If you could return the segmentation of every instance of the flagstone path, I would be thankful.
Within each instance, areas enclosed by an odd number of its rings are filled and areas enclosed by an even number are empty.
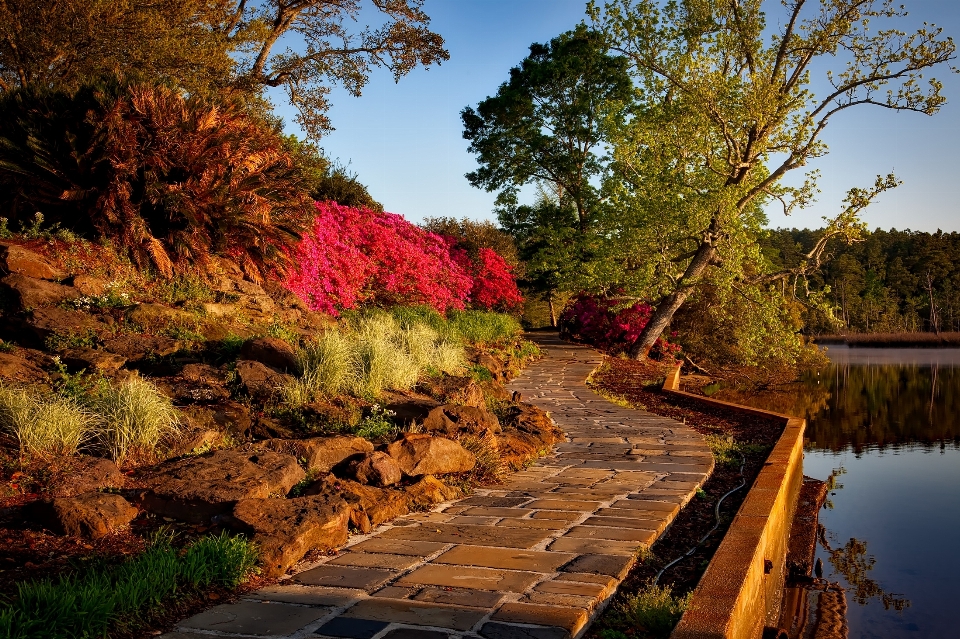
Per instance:
[[[608,600],[633,563],[639,547],[652,545],[711,472],[714,460],[700,436],[682,424],[642,411],[618,407],[589,390],[584,380],[603,360],[594,350],[560,341],[555,335],[536,334],[531,337],[543,347],[546,356],[508,386],[525,400],[549,411],[569,439],[531,467],[511,475],[504,485],[478,490],[469,497],[385,525],[325,560],[279,584],[247,595],[240,602],[221,605],[183,621],[165,639],[208,639],[212,636],[382,639],[564,639],[578,636]]]

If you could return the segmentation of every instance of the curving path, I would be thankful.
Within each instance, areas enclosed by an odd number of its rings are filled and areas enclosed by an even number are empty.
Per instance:
[[[547,410],[569,438],[532,467],[512,475],[504,485],[477,491],[468,498],[442,505],[432,511],[397,520],[280,585],[253,592],[240,602],[222,605],[183,621],[167,639],[202,639],[217,636],[327,637],[361,639],[455,639],[480,636],[489,639],[563,639],[577,636],[606,602],[633,564],[638,547],[652,545],[713,469],[712,455],[697,433],[670,419],[616,406],[589,390],[584,381],[603,357],[587,347],[568,344],[551,335],[536,334],[531,337],[544,348],[545,357],[508,386],[525,400]]]

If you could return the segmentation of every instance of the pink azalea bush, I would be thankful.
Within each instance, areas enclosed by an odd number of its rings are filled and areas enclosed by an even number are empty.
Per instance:
[[[481,249],[476,262],[453,242],[410,223],[400,215],[344,206],[331,202],[315,203],[316,213],[313,226],[293,252],[292,259],[293,267],[287,275],[286,286],[315,310],[334,315],[362,304],[378,306],[411,305],[428,305],[443,313],[449,310],[463,310],[469,304],[486,309],[506,310],[517,306],[522,300],[508,265],[491,249]]]
[[[450,255],[460,268],[472,277],[472,285],[470,293],[470,301],[472,306],[486,310],[503,311],[515,311],[522,307],[523,298],[517,286],[512,267],[495,251],[489,248],[479,248],[476,258],[471,258],[469,252],[459,247],[453,237],[444,237],[450,248]]]
[[[560,316],[558,323],[563,337],[590,344],[601,350],[614,354],[624,352],[637,340],[653,313],[653,309],[648,303],[640,302],[618,310],[620,303],[616,300],[596,295],[581,293],[571,300]],[[650,353],[654,358],[676,357],[681,350],[678,345],[670,343],[661,337],[657,341]]]

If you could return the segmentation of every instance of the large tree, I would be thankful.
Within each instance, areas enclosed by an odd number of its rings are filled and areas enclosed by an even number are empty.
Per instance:
[[[360,94],[374,68],[388,68],[397,80],[420,65],[427,66],[449,59],[442,37],[428,29],[430,18],[422,10],[423,0],[101,0],[0,0],[0,92],[29,85],[70,90],[108,74],[179,85],[192,94],[206,95],[235,93],[261,106],[270,88],[281,88],[298,112],[297,121],[314,141],[332,128],[327,114],[330,86],[340,84],[355,96]],[[360,29],[351,28],[360,15],[382,17],[381,24]]]
[[[821,136],[828,124],[850,108],[871,106],[933,115],[944,102],[939,81],[922,77],[924,72],[954,59],[954,43],[929,25],[909,34],[896,29],[896,20],[906,14],[889,0],[782,0],[785,13],[778,29],[768,30],[761,0],[613,0],[601,8],[592,1],[588,8],[596,28],[605,32],[613,49],[629,59],[638,89],[635,116],[627,126],[612,129],[611,137],[620,181],[613,189],[628,229],[674,240],[662,245],[661,263],[673,265],[661,273],[656,311],[630,353],[642,359],[700,283],[714,272],[753,284],[765,284],[815,268],[824,248],[820,245],[791,273],[752,273],[745,269],[744,251],[755,251],[757,208],[767,200],[781,200],[786,212],[810,204],[816,192],[816,173],[810,173],[802,186],[787,186],[784,177],[828,152]],[[856,215],[879,193],[897,184],[891,175],[869,188],[852,189],[840,215],[828,226],[828,235],[854,239],[863,227]],[[824,74],[823,82],[813,84],[813,74]],[[818,98],[811,87],[826,87]],[[892,27],[875,28],[888,21]]]
[[[515,204],[518,189],[529,183],[549,184],[562,200],[572,203],[576,210],[578,230],[586,232],[595,214],[597,190],[593,181],[604,172],[601,124],[604,117],[612,115],[631,98],[631,82],[624,59],[607,55],[602,36],[582,25],[575,30],[562,34],[547,44],[532,44],[528,57],[510,71],[510,80],[501,85],[496,95],[481,102],[476,109],[469,107],[462,111],[463,137],[471,142],[469,150],[476,154],[480,167],[466,176],[473,186],[499,192],[498,203]]]
[[[607,170],[602,128],[605,118],[621,123],[625,105],[632,99],[632,84],[625,59],[608,55],[602,35],[582,25],[543,44],[531,44],[529,55],[510,71],[509,80],[501,85],[495,95],[461,111],[465,137],[480,166],[466,176],[473,186],[497,192],[498,214],[502,225],[518,240],[518,247],[528,264],[526,284],[547,297],[571,284],[571,276],[583,276],[600,251],[598,222],[602,211],[599,185]],[[533,206],[518,204],[518,189],[529,184],[539,185],[544,196]]]

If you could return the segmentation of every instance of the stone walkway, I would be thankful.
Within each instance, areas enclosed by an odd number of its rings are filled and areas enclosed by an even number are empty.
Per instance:
[[[652,545],[713,469],[712,455],[698,434],[673,420],[614,405],[589,390],[584,381],[603,359],[589,348],[562,343],[555,336],[535,335],[546,356],[508,386],[526,401],[548,410],[569,438],[536,464],[511,476],[505,485],[475,491],[471,497],[438,506],[434,511],[408,516],[355,541],[341,552],[275,586],[252,593],[241,602],[219,606],[184,621],[166,639],[208,639],[212,636],[324,637],[362,639],[455,639],[480,636],[489,639],[562,639],[578,636],[611,596],[632,565],[639,547]]]

